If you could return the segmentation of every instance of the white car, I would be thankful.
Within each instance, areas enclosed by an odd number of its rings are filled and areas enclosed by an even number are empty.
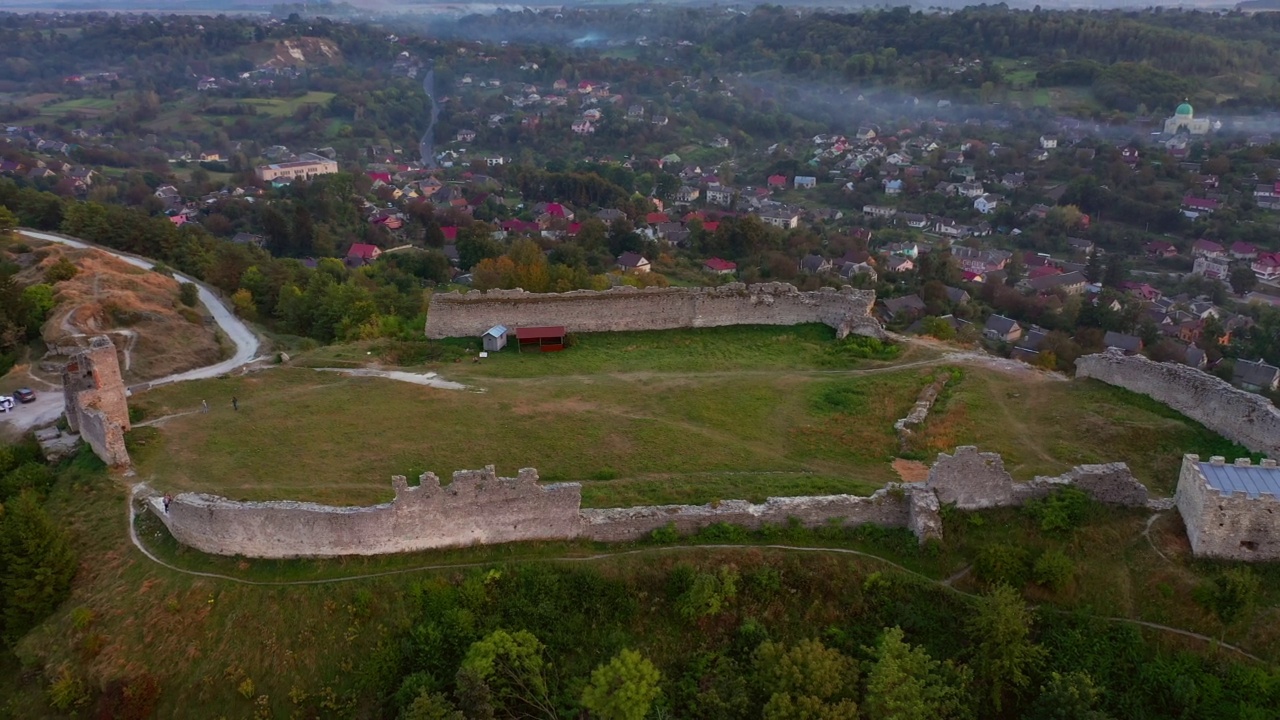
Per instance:
[[[15,401],[12,397],[4,396],[0,396],[0,412],[6,413],[12,411],[15,406]]]

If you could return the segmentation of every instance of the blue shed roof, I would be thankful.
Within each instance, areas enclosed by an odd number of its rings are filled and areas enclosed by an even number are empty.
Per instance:
[[[1210,462],[1200,462],[1200,466],[1209,487],[1227,493],[1244,492],[1251,498],[1258,498],[1262,493],[1280,497],[1280,468],[1268,468],[1256,465],[1246,466],[1238,466],[1233,464],[1215,465]]]
[[[489,336],[500,337],[506,334],[508,331],[506,327],[502,325],[495,325],[484,333],[483,336]]]

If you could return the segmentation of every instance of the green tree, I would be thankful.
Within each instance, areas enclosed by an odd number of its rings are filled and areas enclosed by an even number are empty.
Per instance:
[[[727,603],[736,596],[739,576],[735,568],[723,565],[717,573],[699,573],[695,576],[691,585],[676,601],[676,609],[682,617],[690,620],[719,614]]]
[[[872,653],[875,659],[868,672],[866,692],[862,709],[863,716],[872,720],[937,720],[959,717],[963,708],[970,676],[966,667],[934,660],[925,649],[905,643],[902,629],[894,627],[885,629]]]
[[[1255,288],[1257,284],[1257,277],[1253,271],[1247,266],[1239,266],[1231,269],[1229,276],[1229,283],[1232,289],[1236,294],[1241,295],[1249,292]]]
[[[424,690],[409,706],[402,711],[399,717],[400,720],[464,720],[465,716],[455,708],[453,704],[445,695]]]
[[[16,216],[6,206],[0,205],[0,238],[9,235],[18,225],[18,221]]]
[[[1101,259],[1096,248],[1091,248],[1088,254],[1084,274],[1087,280],[1092,283],[1098,283],[1103,279],[1104,273],[1104,268]]]
[[[73,278],[79,271],[75,264],[64,257],[61,257],[47,268],[44,275],[44,279],[46,283],[53,284]]]
[[[807,639],[789,648],[779,643],[766,641],[755,650],[754,659],[759,686],[768,696],[764,710],[765,720],[824,720],[857,717],[857,707],[855,699],[859,670],[855,661],[836,650],[826,647],[818,639]]]
[[[51,519],[40,504],[39,497],[34,491],[25,491],[0,508],[0,618],[4,640],[9,644],[15,641],[56,609],[68,595],[77,567],[77,559],[68,534]]]
[[[462,662],[458,673],[469,675],[488,686],[495,708],[505,709],[514,714],[531,712],[539,716],[553,718],[557,717],[555,706],[550,697],[544,655],[544,646],[532,633],[522,630],[512,633],[499,629],[472,644]]]
[[[1231,624],[1255,604],[1260,588],[1260,581],[1250,568],[1234,568],[1224,572],[1197,589],[1197,599],[1216,614],[1224,626]]]
[[[973,647],[971,663],[977,683],[986,690],[990,707],[999,714],[1008,695],[1016,695],[1028,688],[1045,655],[1044,649],[1033,642],[1030,635],[1033,614],[1016,590],[1007,585],[999,584],[977,602],[967,628]]]
[[[607,663],[596,668],[592,673],[590,682],[584,690],[581,699],[581,704],[595,716],[607,720],[644,720],[653,702],[660,694],[660,673],[654,665],[637,651],[625,649]]]
[[[1025,716],[1025,720],[1110,720],[1110,716],[1096,708],[1101,696],[1101,692],[1087,673],[1077,672],[1062,674],[1053,671],[1046,683],[1041,688],[1040,694]]]
[[[48,314],[56,305],[54,290],[52,286],[42,283],[27,286],[21,293],[21,297],[27,308],[27,327],[38,327],[42,325]]]

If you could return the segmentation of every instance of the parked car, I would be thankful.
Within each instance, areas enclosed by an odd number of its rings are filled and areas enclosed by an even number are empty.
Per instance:
[[[15,391],[14,397],[17,401],[25,404],[33,402],[36,400],[36,395],[34,391],[28,388],[21,388]]]

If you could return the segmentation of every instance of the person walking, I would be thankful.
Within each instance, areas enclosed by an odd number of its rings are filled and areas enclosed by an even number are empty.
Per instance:
[[[238,400],[234,395],[232,399],[233,410],[238,411]]]
[[[207,400],[202,400],[202,412],[206,414],[209,410],[209,406],[207,402]]]
[[[171,494],[166,493],[163,498],[163,502],[164,510],[166,514],[169,512],[170,505],[172,501],[172,497]]]

